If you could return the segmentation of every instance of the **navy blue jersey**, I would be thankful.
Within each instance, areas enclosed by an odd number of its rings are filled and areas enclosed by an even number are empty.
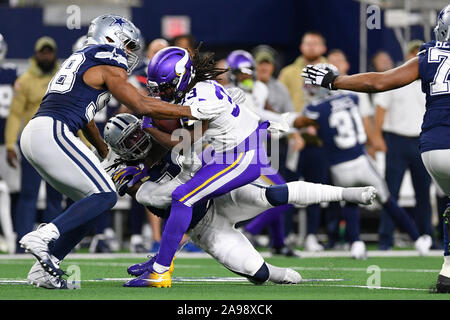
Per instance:
[[[426,95],[426,111],[423,119],[420,146],[421,152],[439,149],[450,149],[450,81],[449,77],[450,73],[450,44],[446,42],[431,41],[422,45],[418,53],[419,63],[419,75],[422,81],[422,90]]]
[[[153,166],[149,171],[150,176],[149,180],[154,182],[163,183],[173,179],[181,170],[181,166],[177,163],[172,161],[171,157],[171,153],[167,153],[161,161]],[[198,204],[193,207],[193,212],[191,221],[188,229],[191,229],[196,226],[199,221],[204,217],[207,211],[210,206],[209,203],[213,203],[209,201],[204,203]],[[147,207],[152,213],[166,220],[170,215],[171,206],[166,209],[162,209],[151,207]]]
[[[106,106],[111,96],[109,92],[105,89],[97,90],[85,84],[83,77],[84,73],[90,68],[99,65],[110,65],[120,67],[127,70],[127,59],[124,51],[109,45],[92,45],[73,53],[69,58],[65,60],[61,67],[50,82],[46,93],[35,117],[40,116],[50,116],[67,124],[70,130],[75,133],[93,119],[96,113]]]
[[[358,95],[351,93],[342,93],[326,99],[314,105],[307,105],[304,109],[304,114],[308,117],[315,120],[319,124],[318,136],[322,139],[327,156],[330,165],[333,165],[355,159],[365,153],[365,149],[366,136],[359,111],[358,104]]]
[[[5,142],[4,134],[6,123],[7,118],[9,114],[10,106],[12,100],[14,83],[17,78],[17,69],[12,65],[6,65],[1,67],[0,68],[0,144],[4,144]]]

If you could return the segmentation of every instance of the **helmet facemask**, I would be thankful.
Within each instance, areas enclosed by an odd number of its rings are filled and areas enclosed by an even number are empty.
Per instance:
[[[112,148],[122,159],[130,161],[141,160],[146,157],[152,146],[152,142],[150,136],[141,129],[141,121],[140,121],[128,126],[122,133],[122,135]]]

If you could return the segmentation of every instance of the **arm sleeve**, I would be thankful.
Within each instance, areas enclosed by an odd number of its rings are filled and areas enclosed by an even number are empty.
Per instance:
[[[10,107],[10,112],[6,122],[5,131],[5,142],[7,150],[13,150],[17,140],[24,116],[27,102],[27,87],[25,83],[21,77],[17,79],[14,85],[14,95]]]

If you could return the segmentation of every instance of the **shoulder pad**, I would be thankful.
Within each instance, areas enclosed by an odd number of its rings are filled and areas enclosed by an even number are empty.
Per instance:
[[[97,45],[89,46],[83,50],[86,56],[100,64],[105,64],[117,66],[128,69],[127,58],[126,53],[122,50],[107,44],[103,44],[101,45]]]

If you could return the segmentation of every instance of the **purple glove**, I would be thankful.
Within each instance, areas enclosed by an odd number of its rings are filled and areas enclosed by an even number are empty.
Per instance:
[[[143,129],[150,128],[154,128],[155,126],[153,125],[152,118],[144,116],[143,115],[141,127]]]
[[[129,167],[122,168],[115,171],[112,175],[112,179],[116,187],[118,193],[121,197],[126,193],[127,189],[133,186],[144,178],[148,176],[147,169],[143,166],[128,166]]]

